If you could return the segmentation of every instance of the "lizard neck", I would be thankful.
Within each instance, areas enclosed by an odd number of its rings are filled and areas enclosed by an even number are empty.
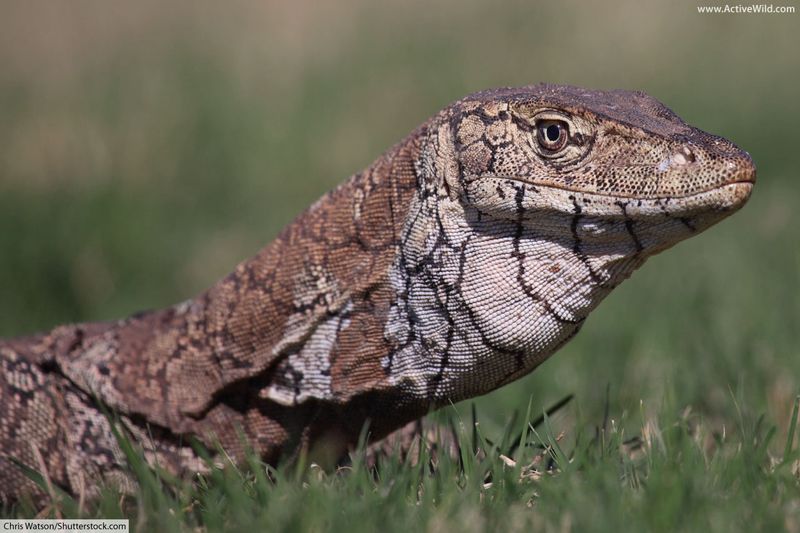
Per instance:
[[[387,273],[401,237],[403,224],[416,184],[417,134],[413,134],[364,170],[320,199],[283,230],[274,241],[198,297],[164,310],[140,314],[107,326],[95,334],[89,325],[71,326],[64,331],[63,349],[56,350],[58,363],[70,380],[86,391],[96,391],[108,406],[179,433],[191,432],[203,435],[207,429],[219,426],[219,420],[263,429],[253,431],[272,445],[282,443],[272,432],[264,402],[288,407],[310,399],[340,402],[385,380],[379,360],[389,350],[381,333],[392,295]],[[250,410],[243,408],[242,397],[255,397]]]
[[[411,198],[417,186],[415,166],[418,156],[419,130],[396,146],[365,170],[324,196],[284,229],[278,237],[255,257],[239,265],[234,271],[192,304],[201,307],[203,317],[214,341],[213,353],[223,373],[222,385],[267,371],[260,395],[285,405],[292,405],[311,398],[321,400],[343,400],[385,378],[378,361],[388,350],[382,331],[392,295],[388,277],[389,268],[399,245]]]
[[[428,163],[420,166],[425,172],[411,206],[401,241],[402,245],[391,268],[390,278],[395,295],[384,334],[395,348],[381,361],[393,384],[411,396],[437,406],[487,393],[530,372],[576,334],[590,312],[620,283],[645,261],[646,256],[630,239],[621,239],[615,244],[578,238],[586,222],[580,216],[548,212],[536,217],[521,211],[518,219],[505,219],[491,216],[462,200],[458,172],[436,161],[447,161],[452,139],[443,127],[438,138],[429,139]]]
[[[577,249],[573,240],[543,235],[535,225],[519,226],[513,222],[485,218],[474,212],[465,218],[473,220],[468,226],[454,224],[443,211],[440,198],[436,225],[424,232],[408,227],[408,241],[392,266],[391,281],[398,296],[387,323],[386,334],[399,349],[383,359],[383,364],[396,385],[417,398],[424,398],[436,405],[454,402],[489,392],[530,372],[577,333],[592,310],[619,284],[644,262],[645,258],[629,251],[594,253]],[[569,228],[570,221],[568,217],[562,223]]]

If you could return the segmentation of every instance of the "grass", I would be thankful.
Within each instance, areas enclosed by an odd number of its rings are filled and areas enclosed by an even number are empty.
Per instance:
[[[575,340],[526,378],[474,401],[480,419],[475,457],[470,404],[459,404],[434,416],[434,422],[460,429],[461,461],[442,456],[433,470],[388,457],[375,473],[354,458],[352,468],[334,474],[287,464],[269,472],[256,462],[244,469],[229,468],[192,483],[167,481],[139,467],[140,493],[123,498],[111,488],[80,512],[93,516],[131,516],[139,529],[363,529],[744,530],[799,530],[795,399],[800,391],[800,230],[797,134],[800,76],[799,34],[792,16],[699,16],[693,3],[654,4],[621,0],[605,4],[510,2],[498,10],[492,3],[346,0],[311,10],[290,2],[212,4],[185,0],[164,4],[145,0],[123,6],[77,2],[65,7],[10,1],[0,23],[0,336],[26,334],[66,322],[109,319],[178,302],[200,292],[264,245],[298,212],[345,177],[362,168],[441,106],[475,89],[544,81],[644,90],[662,100],[690,123],[730,139],[751,152],[760,174],[751,202],[731,219],[653,259],[602,303]],[[532,445],[512,451],[506,447],[540,411],[572,393],[575,397],[527,436]],[[75,517],[81,502],[62,501],[59,513]],[[25,506],[4,510],[2,515],[33,516]]]
[[[136,493],[125,495],[111,487],[104,488],[98,500],[88,504],[65,495],[55,496],[41,517],[129,517],[135,531],[181,531],[198,528],[209,531],[252,530],[283,531],[394,531],[456,529],[466,531],[535,529],[545,531],[680,531],[704,529],[732,531],[797,529],[800,489],[796,480],[800,451],[794,441],[798,410],[796,399],[782,455],[769,452],[777,428],[741,409],[737,425],[722,432],[712,430],[702,418],[686,409],[680,415],[646,416],[643,409],[628,420],[604,420],[591,431],[568,436],[544,414],[533,418],[530,405],[526,416],[514,417],[501,434],[487,436],[477,419],[453,407],[429,418],[430,429],[453,428],[448,438],[455,440],[454,453],[445,453],[441,444],[446,437],[434,438],[403,457],[400,453],[379,454],[368,461],[364,446],[352,454],[350,464],[328,472],[302,461],[271,468],[252,456],[248,465],[217,467],[191,481],[173,479],[148,466],[124,434],[118,436],[128,457],[131,476],[139,481]],[[27,503],[5,511],[4,516],[32,517],[36,510]]]

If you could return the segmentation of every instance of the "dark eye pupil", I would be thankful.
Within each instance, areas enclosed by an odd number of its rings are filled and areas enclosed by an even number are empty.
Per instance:
[[[561,132],[559,126],[555,124],[550,124],[552,125],[547,126],[545,130],[545,135],[547,140],[551,142],[555,142],[559,139]]]

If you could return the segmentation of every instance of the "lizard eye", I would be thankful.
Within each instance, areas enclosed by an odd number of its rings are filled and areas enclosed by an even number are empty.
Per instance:
[[[559,120],[541,120],[536,123],[537,133],[537,140],[542,148],[550,152],[555,152],[560,150],[566,145],[569,135],[568,126],[566,122]]]

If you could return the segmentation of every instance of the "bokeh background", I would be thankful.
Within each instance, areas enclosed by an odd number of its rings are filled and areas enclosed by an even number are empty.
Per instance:
[[[0,336],[30,333],[64,322],[112,319],[143,309],[170,305],[200,292],[267,243],[299,211],[349,175],[365,167],[383,151],[444,105],[476,89],[547,81],[599,88],[641,89],[658,98],[692,124],[732,140],[752,153],[760,174],[751,202],[732,219],[652,260],[594,313],[577,339],[530,376],[478,401],[483,424],[500,426],[514,409],[539,409],[573,392],[576,400],[560,414],[560,424],[601,422],[607,398],[614,419],[641,410],[690,409],[718,428],[735,419],[737,408],[763,414],[784,429],[800,378],[800,129],[800,15],[700,15],[692,2],[500,2],[397,0],[170,2],[9,1],[0,5]]]

